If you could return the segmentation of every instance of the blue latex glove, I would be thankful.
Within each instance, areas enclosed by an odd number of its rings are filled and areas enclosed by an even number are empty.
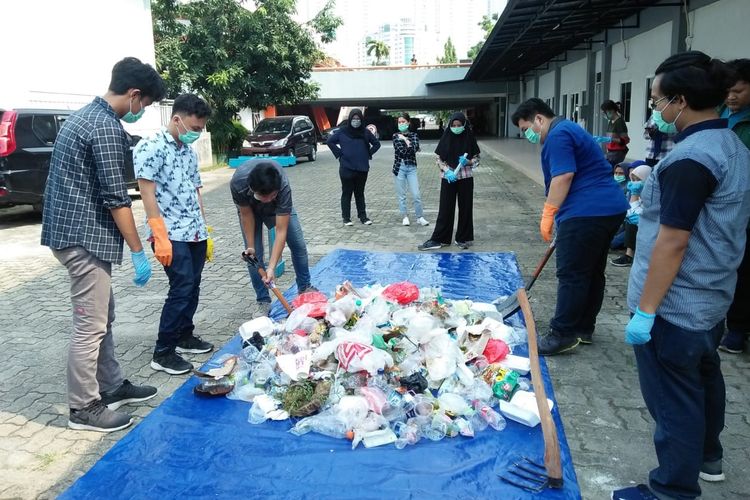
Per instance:
[[[465,154],[461,156],[460,156],[458,160],[458,165],[462,167],[466,165],[468,161],[467,155]]]
[[[625,340],[628,344],[635,345],[646,344],[651,338],[650,332],[653,326],[656,315],[645,313],[638,308],[629,322],[625,329]]]
[[[449,170],[445,171],[444,176],[445,180],[450,183],[456,182],[458,180],[456,174],[452,171],[454,170]]]
[[[594,136],[595,141],[598,143],[608,143],[612,142],[612,138],[607,136]]]
[[[136,286],[142,287],[148,282],[151,276],[152,272],[150,264],[143,249],[139,252],[132,252],[131,256],[135,271],[135,276],[133,281]]]
[[[639,221],[639,214],[635,213],[632,213],[626,217],[626,220],[632,225],[638,225]]]

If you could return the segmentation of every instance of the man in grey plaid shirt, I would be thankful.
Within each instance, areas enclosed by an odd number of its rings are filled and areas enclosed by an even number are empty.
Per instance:
[[[130,144],[119,120],[132,123],[139,119],[148,105],[164,98],[167,89],[155,69],[135,58],[126,58],[115,64],[107,93],[70,115],[62,127],[55,143],[45,192],[41,243],[51,248],[54,255],[69,270],[73,313],[73,328],[68,355],[67,376],[70,413],[68,427],[73,429],[112,432],[132,425],[132,416],[114,411],[124,404],[147,400],[157,395],[155,387],[134,385],[124,378],[115,356],[112,329],[115,305],[111,285],[111,264],[121,264],[124,240],[130,248],[135,271],[134,284],[144,286],[151,276],[151,268],[138,235],[124,178],[124,167]]]

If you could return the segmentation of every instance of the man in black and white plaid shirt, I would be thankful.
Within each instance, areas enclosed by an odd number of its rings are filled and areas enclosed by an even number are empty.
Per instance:
[[[166,92],[163,81],[152,67],[134,58],[125,58],[114,66],[108,92],[72,114],[63,125],[54,146],[45,193],[41,243],[51,248],[54,255],[68,270],[71,280],[71,294],[73,309],[73,327],[68,356],[67,374],[70,414],[68,426],[73,429],[112,432],[129,426],[132,422],[130,415],[113,411],[122,405],[152,398],[157,393],[154,387],[134,385],[124,378],[115,357],[112,324],[114,317],[114,299],[111,286],[111,266],[122,262],[123,240],[130,248],[135,271],[134,284],[144,286],[151,276],[151,268],[138,235],[124,178],[124,166],[130,145],[120,120],[132,123],[139,119],[148,105],[163,98]]]

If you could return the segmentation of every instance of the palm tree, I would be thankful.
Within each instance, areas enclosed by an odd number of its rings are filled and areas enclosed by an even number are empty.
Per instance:
[[[387,44],[382,41],[371,39],[367,41],[367,55],[370,56],[373,52],[376,59],[375,65],[384,65],[386,60],[389,56],[390,50]]]

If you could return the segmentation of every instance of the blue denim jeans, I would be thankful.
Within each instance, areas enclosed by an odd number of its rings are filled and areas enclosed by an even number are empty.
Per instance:
[[[173,256],[171,265],[164,268],[168,278],[170,287],[162,311],[159,326],[158,338],[154,352],[160,354],[173,351],[181,338],[191,336],[194,330],[193,317],[198,305],[202,270],[205,263],[207,241],[193,242],[172,241]]]
[[[642,395],[655,424],[654,443],[659,466],[649,473],[650,486],[656,493],[677,499],[692,499],[701,495],[698,480],[701,463],[722,460],[723,451],[719,436],[724,427],[725,405],[725,386],[717,350],[723,331],[722,323],[707,331],[685,330],[657,316],[651,332],[651,341],[634,347]]]
[[[306,245],[301,225],[297,213],[292,211],[289,223],[286,242],[291,254],[292,263],[296,277],[297,290],[302,290],[310,286],[310,275]],[[264,259],[263,226],[270,228],[275,226],[275,217],[262,221],[256,218],[254,241],[254,248],[256,252],[256,256],[262,266],[266,266]],[[271,302],[269,291],[263,282],[256,268],[248,263],[248,270],[255,293],[257,302]],[[243,239],[247,247],[247,242],[243,232]]]
[[[402,164],[399,169],[399,173],[395,178],[395,184],[397,196],[399,204],[399,211],[402,217],[407,216],[407,189],[411,196],[413,201],[415,217],[419,218],[423,216],[423,212],[416,165],[408,165]]]

